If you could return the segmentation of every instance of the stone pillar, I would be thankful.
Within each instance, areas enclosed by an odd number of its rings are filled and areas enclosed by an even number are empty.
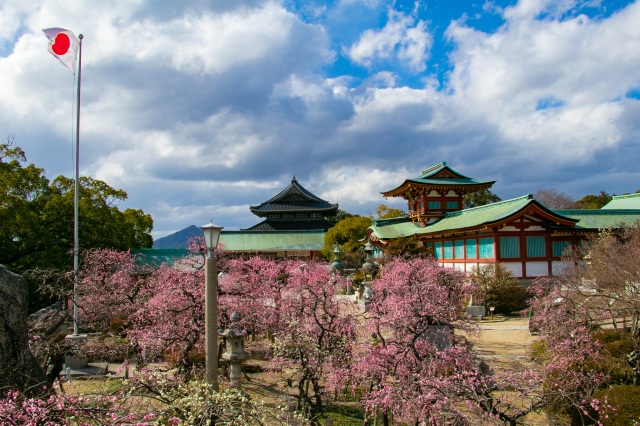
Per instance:
[[[88,359],[85,357],[69,354],[65,355],[65,367],[70,368],[73,370],[78,369],[83,369],[87,367],[88,363]],[[86,344],[87,340],[87,334],[79,334],[77,335],[68,335],[64,338],[73,347],[80,347]]]

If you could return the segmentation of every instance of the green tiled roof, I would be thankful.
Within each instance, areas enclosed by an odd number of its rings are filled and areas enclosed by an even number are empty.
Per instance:
[[[228,231],[221,234],[220,241],[226,251],[247,251],[251,252],[262,251],[291,251],[295,250],[312,251],[318,251],[323,249],[325,231],[304,231],[294,232],[262,231],[251,232],[243,231]]]
[[[143,265],[157,267],[164,263],[165,265],[173,266],[175,262],[188,256],[188,249],[131,249],[131,254],[139,255],[137,258],[137,263]]]
[[[640,221],[640,210],[625,210],[601,209],[597,210],[556,210],[556,212],[564,216],[577,220],[576,228],[587,229],[597,229],[609,227],[616,227],[623,223],[630,225]]]
[[[554,216],[565,221],[576,222],[575,229],[582,230],[595,230],[606,227],[616,227],[623,223],[630,225],[640,221],[640,210],[630,209],[622,210],[605,209],[595,210],[550,210],[533,199],[532,195],[525,196],[469,209],[447,213],[442,219],[423,227],[407,218],[384,221],[376,221],[370,229],[379,239],[390,239],[413,235],[423,235],[444,233],[448,231],[464,230],[484,227],[508,218],[532,204]]]
[[[422,171],[422,175],[418,178],[426,178],[434,176],[446,169],[448,171],[461,178],[468,178],[467,176],[463,175],[455,170],[448,166],[447,166],[446,162],[441,162]]]
[[[479,180],[472,178],[425,178],[419,177],[412,179],[407,179],[408,182],[412,182],[421,184],[450,186],[471,185],[492,184],[496,181],[485,181]]]
[[[382,192],[384,194],[397,190],[410,183],[425,185],[444,187],[451,186],[451,187],[460,186],[476,186],[493,185],[494,181],[481,180],[470,178],[460,173],[445,164],[447,162],[443,162],[422,171],[421,175],[412,179],[407,179],[398,187]],[[437,177],[438,174],[445,170],[457,177]]]
[[[404,237],[414,235],[422,227],[419,223],[411,221],[408,217],[405,217],[400,220],[393,221],[381,220],[375,221],[373,226],[370,227],[378,238],[383,240]]]
[[[533,199],[533,195],[527,195],[522,197],[459,211],[447,213],[442,219],[423,227],[407,219],[403,222],[376,223],[371,228],[377,237],[381,239],[395,238],[399,236],[420,235],[439,233],[455,230],[460,230],[478,228],[503,220],[517,213],[531,204],[535,204],[539,208],[560,219],[572,221],[571,217],[551,211]]]
[[[530,194],[522,197],[454,212],[448,213],[441,219],[431,225],[428,225],[418,231],[418,234],[427,234],[456,229],[463,229],[479,227],[502,220],[518,212],[530,204],[535,202]]]
[[[620,209],[627,210],[640,210],[640,193],[636,193],[634,194],[630,194],[617,196],[613,196],[612,200],[604,206],[603,205],[602,210]]]
[[[235,231],[223,231],[220,237],[220,243],[224,250],[238,252],[253,252],[302,251],[319,251],[323,249],[325,232],[320,231],[296,232],[261,231],[257,232]],[[137,249],[130,252],[139,255],[138,260],[140,264],[156,267],[163,263],[172,266],[177,261],[184,258],[188,255],[188,249]]]

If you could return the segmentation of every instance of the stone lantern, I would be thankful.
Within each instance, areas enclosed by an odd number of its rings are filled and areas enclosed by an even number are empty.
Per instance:
[[[332,266],[332,270],[338,273],[344,269],[344,265],[341,260],[341,255],[343,252],[336,243],[335,245],[334,243],[334,251],[333,249],[334,256],[334,260],[331,265]]]
[[[375,249],[371,242],[367,242],[364,248],[366,255],[366,262],[362,265],[361,269],[365,276],[365,282],[368,274],[372,280],[377,270],[377,265],[373,261],[373,253]]]
[[[241,366],[243,361],[249,358],[249,354],[245,351],[244,342],[245,331],[240,328],[238,324],[241,318],[239,313],[234,311],[230,316],[231,323],[228,329],[224,330],[219,334],[225,338],[226,342],[226,350],[222,355],[223,359],[227,360],[230,365],[230,380],[232,388],[241,389]]]
[[[367,311],[370,304],[372,300],[373,294],[371,287],[371,283],[377,271],[377,265],[373,261],[373,253],[375,249],[372,243],[368,241],[364,248],[366,255],[366,260],[361,269],[364,275],[365,280],[363,283],[364,289],[363,287],[362,298],[365,311]]]
[[[364,306],[364,310],[367,311],[369,310],[369,305],[371,304],[373,296],[373,293],[370,282],[365,282],[364,286],[365,284],[364,290],[362,296]]]

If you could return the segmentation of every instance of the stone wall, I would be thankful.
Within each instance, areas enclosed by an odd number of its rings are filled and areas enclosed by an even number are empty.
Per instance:
[[[28,342],[27,307],[27,285],[22,277],[7,270],[4,266],[0,264],[0,392],[4,393],[8,390],[18,390],[29,395],[35,395],[43,393],[43,387],[50,390],[51,384],[30,351]]]

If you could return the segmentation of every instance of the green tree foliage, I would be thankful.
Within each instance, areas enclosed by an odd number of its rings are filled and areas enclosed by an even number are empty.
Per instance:
[[[398,209],[389,207],[384,204],[380,204],[377,208],[376,213],[379,219],[392,218],[404,216],[407,214],[402,210]]]
[[[349,217],[353,216],[353,215],[339,208],[334,216],[328,216],[324,218],[333,225],[334,225],[343,219],[347,217]]]
[[[612,196],[605,191],[601,191],[600,194],[596,195],[590,194],[586,195],[575,203],[574,208],[581,209],[600,209],[610,201],[612,200]]]
[[[483,190],[466,194],[463,199],[463,208],[471,208],[494,203],[502,200],[488,189]]]
[[[527,294],[525,288],[520,286],[518,280],[503,266],[499,264],[489,264],[474,268],[470,279],[479,286],[480,294],[480,299],[475,304],[482,303],[489,313],[489,308],[494,307],[496,313],[508,315],[516,311],[526,308],[526,304]]]
[[[633,353],[638,342],[633,337],[627,330],[617,329],[602,329],[594,332],[594,339],[601,344],[602,367],[602,371],[609,374],[609,385],[626,384],[633,384],[635,376],[633,366],[629,354]]]
[[[25,166],[26,158],[24,153],[18,146],[14,147],[12,137],[7,142],[0,145],[0,262],[18,271],[37,268],[49,268],[70,269],[73,261],[74,197],[74,181],[61,175],[49,182],[44,170],[31,164]],[[153,224],[152,217],[141,210],[132,209],[120,210],[117,205],[127,199],[126,192],[111,187],[105,182],[84,176],[80,181],[79,204],[79,235],[81,249],[96,248],[111,248],[119,250],[151,247],[152,241],[150,234]]]
[[[384,247],[384,254],[383,261],[386,262],[397,258],[405,260],[409,260],[415,258],[429,256],[433,256],[433,250],[429,248],[424,247],[423,243],[415,236],[411,236],[407,237],[401,237],[390,240]]]
[[[26,161],[25,153],[18,147],[12,147],[12,141],[0,145],[0,263],[10,266],[25,254],[37,250],[40,243],[37,236],[47,232],[46,225],[41,222],[38,212],[43,206],[49,192],[48,182],[44,170],[33,165],[23,166],[21,162]]]
[[[362,245],[361,240],[365,237],[367,230],[372,224],[372,220],[370,217],[358,216],[352,216],[350,215],[339,221],[336,225],[329,229],[325,235],[322,253],[327,259],[333,259],[334,244],[337,244],[343,252],[350,253],[359,249]]]

